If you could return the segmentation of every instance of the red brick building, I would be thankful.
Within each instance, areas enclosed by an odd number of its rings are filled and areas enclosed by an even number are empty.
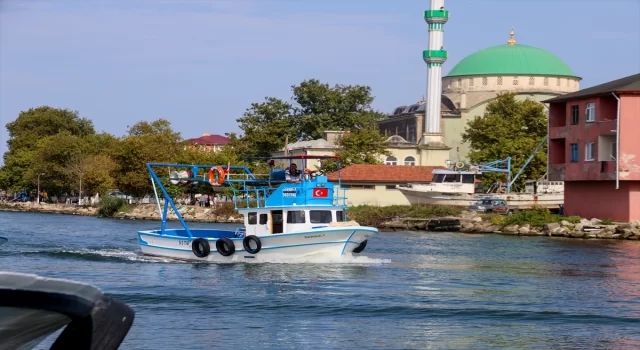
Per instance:
[[[185,143],[203,151],[207,151],[208,152],[212,151],[216,152],[221,150],[224,146],[230,142],[230,139],[224,136],[218,135],[213,135],[208,133],[204,133],[201,137],[188,139],[184,141]]]
[[[549,104],[549,181],[565,181],[565,215],[576,215],[588,218],[611,219],[618,221],[631,221],[640,220],[640,73],[544,101]]]

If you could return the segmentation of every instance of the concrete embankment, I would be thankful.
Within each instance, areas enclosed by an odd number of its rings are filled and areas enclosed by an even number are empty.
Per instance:
[[[73,205],[24,202],[18,203],[0,203],[0,211],[47,213],[74,215],[97,216],[97,208]],[[178,206],[178,210],[186,221],[195,222],[228,223],[242,223],[242,217],[237,214],[231,213],[226,208],[218,210],[210,208],[194,206]],[[114,218],[142,220],[160,220],[161,216],[158,210],[158,206],[151,204],[134,206],[130,211],[117,213]],[[171,210],[167,219],[170,221],[177,221],[177,216]]]
[[[471,234],[496,234],[520,236],[544,236],[591,239],[617,239],[640,240],[640,221],[629,223],[620,223],[608,225],[597,219],[581,219],[580,222],[572,223],[565,221],[558,223],[549,223],[539,226],[529,224],[515,225],[499,225],[473,212],[464,212],[459,216],[424,218],[396,218],[383,221],[376,226],[383,231],[407,230],[412,231],[440,231],[459,232]],[[243,223],[243,217],[225,207],[213,208],[194,206],[178,206],[178,210],[185,220],[189,222],[234,223]],[[28,203],[0,203],[0,210],[5,211],[48,213],[93,216],[97,216],[97,208],[58,204]],[[139,220],[161,220],[157,205],[147,204],[133,207],[127,212],[119,212],[113,218]],[[168,220],[173,221],[178,220],[176,214],[169,210]]]
[[[541,226],[534,226],[529,224],[515,225],[501,225],[495,224],[472,212],[465,212],[461,215],[454,217],[432,218],[398,218],[386,221],[379,225],[380,230],[404,230],[417,231],[421,230],[434,231],[454,231],[471,234],[497,234],[519,236],[542,236],[593,239],[617,239],[640,240],[640,221],[629,223],[619,223],[608,225],[597,219],[581,219],[579,223],[571,223],[565,220],[558,223],[548,223]]]

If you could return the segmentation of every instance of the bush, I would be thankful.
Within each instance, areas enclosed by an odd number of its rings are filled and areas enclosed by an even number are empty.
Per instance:
[[[105,217],[111,217],[120,211],[127,206],[126,200],[122,198],[110,197],[111,196],[106,196],[101,199],[100,204],[97,210],[97,215]]]
[[[602,225],[613,225],[614,223],[612,219],[603,219],[605,220],[601,220],[600,223]]]
[[[362,205],[360,206],[348,207],[347,212],[347,216],[349,220],[353,220],[365,226],[375,226],[390,219],[398,217],[423,218],[441,217],[458,215],[465,209],[461,207],[446,206],[428,205],[419,205],[405,206],[399,205],[380,207],[374,206]]]

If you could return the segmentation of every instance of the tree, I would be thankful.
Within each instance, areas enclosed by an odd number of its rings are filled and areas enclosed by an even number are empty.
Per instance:
[[[41,159],[37,159],[36,149],[41,146],[47,138],[62,134],[72,137],[84,137],[96,134],[91,120],[80,118],[78,113],[67,109],[57,109],[45,106],[22,111],[16,120],[5,125],[9,133],[8,150],[4,155],[4,165],[0,170],[0,186],[6,189],[17,191],[24,189],[32,189],[36,187],[36,182],[34,178],[40,171],[34,168],[43,168]]]
[[[380,157],[392,155],[387,149],[387,142],[376,127],[369,126],[338,137],[336,144],[339,147],[335,154],[340,157],[340,162],[341,168],[354,164],[381,164]],[[331,159],[322,161],[322,169],[326,172],[337,171],[337,161]]]
[[[338,130],[342,131],[358,129],[374,125],[376,121],[383,119],[385,115],[372,110],[371,105],[375,97],[371,96],[371,87],[356,85],[336,85],[332,88],[327,84],[322,84],[318,80],[313,79],[304,81],[298,86],[292,86],[294,96],[293,98],[299,106],[294,107],[294,113],[298,119],[298,139],[311,140],[321,138],[325,130]]]
[[[383,119],[384,114],[373,111],[371,105],[373,100],[370,87],[355,85],[336,85],[332,88],[327,84],[321,84],[318,80],[313,79],[304,81],[299,86],[292,86],[295,105],[290,104],[276,98],[266,98],[264,102],[252,104],[242,117],[237,120],[244,134],[238,143],[245,156],[268,156],[272,153],[281,150],[284,146],[286,136],[291,143],[300,140],[310,140],[322,138],[324,131],[329,130],[352,131],[375,125],[376,121]]]
[[[119,146],[114,153],[114,159],[117,165],[117,171],[116,184],[122,192],[140,197],[153,192],[146,163],[171,163],[179,158],[181,151],[181,137],[179,133],[172,130],[169,120],[159,119],[153,122],[141,121],[128,128],[128,135],[119,142]]]
[[[278,151],[284,147],[287,135],[293,140],[297,132],[294,115],[293,117],[291,113],[291,105],[277,98],[267,97],[263,103],[253,103],[249,109],[245,112],[243,117],[237,119],[240,128],[244,133],[242,141],[245,145],[246,156],[268,156],[273,152]]]
[[[517,173],[547,134],[547,118],[542,104],[529,99],[522,101],[516,100],[515,93],[504,93],[498,95],[496,99],[488,103],[483,117],[476,116],[473,120],[469,121],[462,136],[463,142],[470,142],[469,159],[473,162],[485,162],[503,159],[509,155],[512,159],[512,170],[513,174]],[[522,189],[525,179],[537,179],[545,174],[547,159],[546,144],[537,153],[515,184]],[[482,178],[489,183],[501,181],[506,181],[504,174],[496,173],[485,173]]]

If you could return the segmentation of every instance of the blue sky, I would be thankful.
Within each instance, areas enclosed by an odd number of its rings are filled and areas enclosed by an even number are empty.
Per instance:
[[[261,102],[267,95],[289,100],[292,86],[312,77],[330,83],[370,85],[375,97],[374,108],[390,113],[396,106],[416,102],[425,94],[426,68],[421,55],[427,47],[428,33],[422,12],[429,7],[429,0],[232,0],[189,0],[71,1],[1,0],[0,8],[0,153],[5,152],[8,135],[4,126],[28,108],[46,105],[80,111],[81,116],[92,119],[98,131],[105,131],[121,136],[135,121],[165,118],[186,138],[197,137],[206,132],[222,134],[239,130],[236,121],[252,102]],[[447,0],[444,5],[452,12],[443,37],[450,57],[443,67],[445,74],[465,56],[483,48],[506,43],[510,29],[514,26],[518,43],[544,48],[559,56],[583,79],[581,86],[586,87],[640,72],[640,1],[634,0],[585,1],[577,0]]]

